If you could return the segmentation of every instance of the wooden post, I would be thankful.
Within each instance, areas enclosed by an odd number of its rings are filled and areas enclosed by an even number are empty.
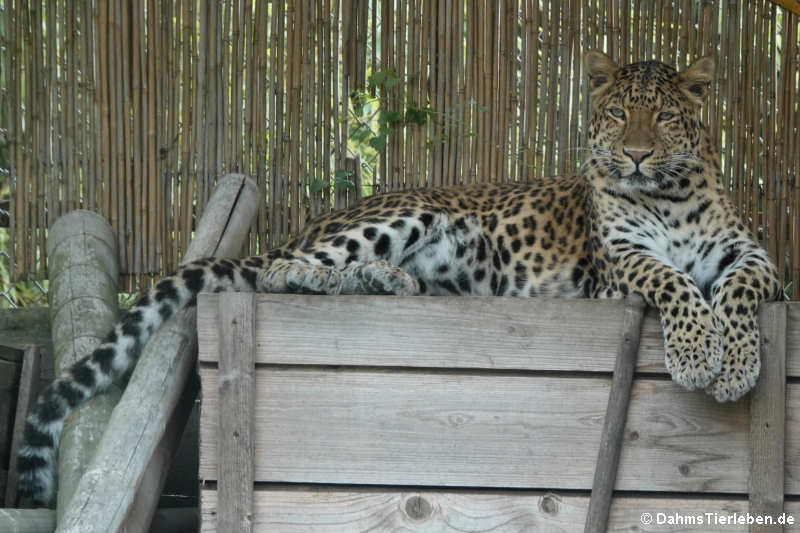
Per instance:
[[[645,309],[644,301],[637,294],[628,298],[624,316],[622,338],[616,360],[606,414],[594,476],[590,500],[586,517],[584,533],[606,533],[618,463],[622,445],[633,378],[640,341],[641,325]]]
[[[117,321],[117,258],[114,233],[110,225],[102,216],[90,211],[79,210],[70,212],[56,220],[49,232],[47,241],[48,273],[50,280],[49,302],[56,371],[57,375],[94,350]],[[60,442],[58,468],[59,483],[57,505],[59,519],[71,499],[80,478],[106,426],[112,410],[120,395],[120,387],[113,387],[108,393],[92,399],[65,422]]]
[[[120,531],[126,527],[129,518],[138,525],[149,523],[157,504],[170,456],[165,448],[172,450],[177,446],[178,438],[168,445],[162,439],[194,365],[196,352],[195,309],[188,309],[178,313],[151,338],[144,350],[93,458],[80,482],[76,495],[59,524],[58,533],[103,533]],[[248,231],[262,197],[253,181],[241,175],[230,175],[220,180],[205,210],[184,260],[189,261],[207,256],[239,254]],[[133,508],[137,510],[136,517],[131,516]]]
[[[769,517],[776,521],[784,511],[784,460],[786,405],[786,338],[787,306],[783,303],[763,304],[760,313],[761,350],[761,371],[757,385],[750,394],[750,470],[748,486],[750,511],[751,515]],[[782,525],[761,525],[753,524],[749,526],[749,533],[773,533],[785,530]]]
[[[219,365],[219,397],[220,401],[219,418],[218,479],[218,507],[217,532],[248,533],[252,532],[254,475],[254,444],[253,439],[255,379],[255,299],[253,294],[233,294],[219,295],[219,322],[220,342]]]
[[[40,355],[37,347],[32,345],[27,347],[24,353],[19,385],[19,391],[17,395],[17,404],[15,412],[15,419],[11,445],[8,477],[5,495],[5,507],[12,507],[16,506],[18,482],[17,462],[20,443],[22,438],[26,419],[30,406],[35,399],[40,371]]]

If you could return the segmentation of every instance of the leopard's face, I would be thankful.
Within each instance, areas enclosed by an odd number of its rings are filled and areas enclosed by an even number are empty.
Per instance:
[[[700,119],[700,105],[713,71],[713,63],[706,59],[699,60],[682,74],[669,66],[655,61],[636,63],[620,68],[604,55],[587,59],[592,99],[589,127],[588,145],[592,154],[590,159],[611,187],[623,189],[675,191],[692,186],[692,177],[702,159],[701,149],[702,125]]]

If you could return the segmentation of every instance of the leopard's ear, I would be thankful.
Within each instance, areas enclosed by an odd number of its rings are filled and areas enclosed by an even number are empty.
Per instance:
[[[586,73],[588,78],[589,90],[589,94],[593,97],[601,93],[605,90],[613,83],[615,75],[619,69],[618,65],[608,56],[602,52],[594,50],[585,52],[583,59]]]
[[[714,77],[715,64],[714,60],[708,57],[701,57],[693,62],[690,66],[679,74],[679,87],[692,101],[698,104],[702,104],[712,82]]]

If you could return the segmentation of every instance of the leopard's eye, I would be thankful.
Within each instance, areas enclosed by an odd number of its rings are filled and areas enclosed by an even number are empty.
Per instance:
[[[609,107],[609,112],[615,117],[619,119],[625,119],[625,113],[622,109],[614,107],[610,108]]]
[[[674,113],[666,111],[665,111],[658,114],[657,119],[660,122],[664,122],[669,120],[673,118],[675,115]]]

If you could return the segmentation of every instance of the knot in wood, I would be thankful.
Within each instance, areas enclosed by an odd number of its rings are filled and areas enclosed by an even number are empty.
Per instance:
[[[423,497],[417,495],[409,498],[406,502],[405,507],[405,511],[408,517],[414,520],[423,520],[429,517],[432,513],[432,505]]]
[[[557,499],[551,495],[544,495],[540,501],[539,506],[541,510],[545,513],[549,515],[556,515],[559,511]]]

